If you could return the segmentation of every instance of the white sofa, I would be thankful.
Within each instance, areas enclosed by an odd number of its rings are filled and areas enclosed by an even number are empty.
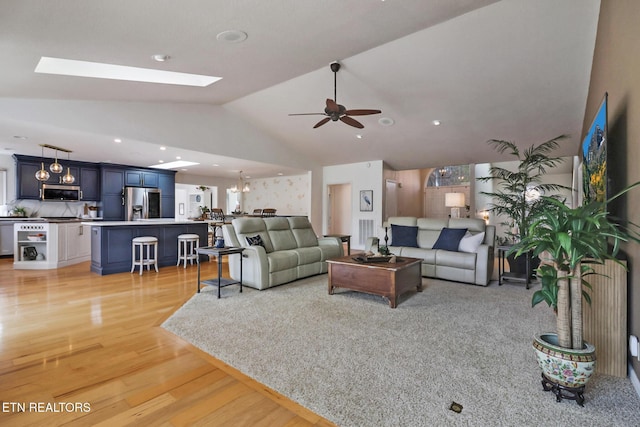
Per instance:
[[[422,259],[421,270],[423,276],[487,286],[493,273],[496,226],[486,225],[482,219],[458,218],[443,219],[429,218],[403,217],[390,217],[388,221],[389,249],[395,255]],[[476,235],[476,242],[454,250],[432,249],[444,228],[455,229],[465,229],[469,232],[467,242],[471,242]],[[416,240],[416,247],[394,245],[393,230],[394,226],[417,227]],[[384,241],[380,241],[376,238],[371,238],[366,246],[370,250],[375,251],[378,245],[384,245]],[[481,237],[477,235],[484,232],[484,236],[480,242]],[[409,229],[395,229],[404,232]]]
[[[327,272],[327,259],[343,256],[342,242],[337,238],[333,237],[318,238],[307,217],[274,217],[270,218],[235,218],[231,224],[222,225],[223,236],[226,246],[245,247],[242,257],[229,256],[230,277],[238,281],[240,277],[240,259],[242,260],[243,274],[243,284],[261,290],[296,280],[302,278]],[[262,245],[255,244],[257,240],[262,240]]]

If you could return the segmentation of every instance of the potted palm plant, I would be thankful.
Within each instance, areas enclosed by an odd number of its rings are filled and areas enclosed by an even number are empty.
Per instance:
[[[631,241],[640,242],[635,225],[624,226],[612,220],[606,210],[607,203],[639,185],[638,181],[606,201],[595,201],[572,209],[557,199],[547,197],[547,206],[529,226],[527,234],[512,250],[520,255],[530,251],[541,258],[541,265],[538,270],[538,276],[541,280],[541,288],[532,295],[532,307],[544,300],[556,313],[557,333],[536,334],[533,344],[542,373],[543,390],[553,391],[559,401],[564,398],[576,400],[582,407],[584,386],[593,372],[595,363],[595,347],[583,340],[582,298],[590,303],[589,295],[586,290],[591,288],[588,277],[595,272],[592,266],[610,260],[622,264],[616,257],[621,243]]]
[[[487,142],[500,154],[508,153],[517,159],[517,169],[513,170],[493,165],[489,170],[490,176],[476,178],[480,182],[498,180],[496,192],[480,192],[492,199],[488,209],[500,217],[506,219],[500,224],[506,228],[506,237],[498,240],[502,244],[515,244],[527,236],[532,220],[548,207],[552,199],[561,200],[559,192],[563,190],[571,191],[570,187],[554,183],[543,183],[542,178],[546,171],[559,165],[565,160],[561,157],[554,156],[550,154],[558,148],[561,141],[566,139],[568,135],[561,135],[537,145],[533,145],[521,151],[516,144],[510,141],[492,139]],[[513,252],[509,257],[510,272],[525,273],[524,256],[514,260]],[[530,274],[537,268],[537,263],[533,261]]]

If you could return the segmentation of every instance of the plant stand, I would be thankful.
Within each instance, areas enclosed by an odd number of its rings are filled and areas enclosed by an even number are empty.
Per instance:
[[[542,375],[542,381],[541,381],[544,391],[552,391],[556,396],[557,402],[561,402],[564,399],[571,400],[575,400],[583,408],[584,399],[583,392],[584,394],[585,385],[574,388],[564,386],[553,382],[546,378],[543,372]]]

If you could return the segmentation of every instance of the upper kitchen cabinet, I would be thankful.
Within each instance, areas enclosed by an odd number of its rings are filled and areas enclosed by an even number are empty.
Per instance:
[[[149,171],[136,169],[129,169],[125,171],[125,186],[131,186],[153,188],[158,188],[159,184],[159,180],[158,173],[153,171]]]
[[[81,191],[80,194],[80,200],[91,201],[100,201],[100,177],[99,168],[96,164],[82,162],[70,161],[59,161],[64,167],[63,172],[59,174],[51,173],[49,179],[42,182],[47,184],[66,185],[62,180],[63,176],[68,172],[75,177],[74,182],[68,185],[79,186]],[[49,164],[53,163],[53,159],[33,157],[31,156],[13,155],[16,160],[16,199],[41,199],[41,182],[35,178],[36,172],[41,169],[42,165],[47,169]]]
[[[35,177],[36,172],[41,169],[41,164],[39,163],[23,161],[18,160],[16,155],[17,162],[16,163],[16,199],[40,199],[40,194],[41,190],[40,183]]]
[[[83,166],[79,168],[79,175],[81,194],[82,201],[101,201],[101,196],[100,191],[101,187],[100,182],[101,180],[99,167],[95,166]]]
[[[125,170],[117,167],[103,166],[101,169],[101,186],[102,216],[104,220],[116,220],[114,221],[124,220],[124,198]]]
[[[161,191],[161,209],[162,217],[167,218],[175,218],[175,171],[158,172],[159,184],[159,188]]]

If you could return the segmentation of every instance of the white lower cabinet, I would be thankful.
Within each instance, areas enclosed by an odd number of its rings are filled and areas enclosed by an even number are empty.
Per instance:
[[[90,227],[76,222],[68,223],[23,223],[14,225],[14,269],[52,269],[91,260],[91,250]]]
[[[5,224],[0,223],[0,255],[12,255],[14,252],[14,230],[13,223]]]
[[[69,265],[89,260],[91,253],[90,227],[79,223],[60,223],[56,224],[58,229],[58,266]]]

